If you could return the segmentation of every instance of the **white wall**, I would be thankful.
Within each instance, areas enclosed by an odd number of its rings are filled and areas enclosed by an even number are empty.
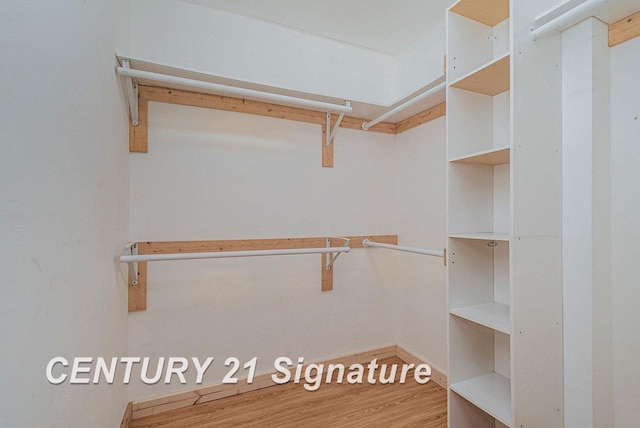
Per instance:
[[[395,65],[394,56],[364,49],[257,20],[205,7],[172,0],[133,0],[132,4],[131,49],[127,54],[143,59],[191,69],[240,80],[357,101],[385,105],[395,101]]]
[[[128,400],[123,386],[52,386],[44,376],[47,363],[54,356],[113,356],[126,354],[127,332],[126,284],[114,260],[128,236],[128,190],[127,115],[114,71],[116,47],[126,44],[127,28],[118,34],[119,23],[128,23],[127,1],[92,2],[4,1],[0,14],[0,92],[0,130],[2,149],[0,160],[0,204],[1,270],[0,327],[3,343],[0,364],[0,427],[111,427],[118,426]]]
[[[446,247],[446,214],[445,210],[446,182],[445,118],[440,118],[405,132],[396,137],[396,143],[392,143],[394,148],[395,201],[392,228],[399,234],[402,245],[438,250]],[[435,368],[447,373],[447,338],[446,269],[441,258],[429,257],[406,253],[392,253],[397,262],[393,285],[397,294],[398,331],[397,342],[406,349],[429,362]]]
[[[445,11],[442,11],[442,22],[431,29],[427,33],[399,55],[395,59],[396,66],[395,71],[396,96],[402,98],[415,91],[444,74],[445,36],[445,27],[444,23]]]
[[[399,55],[392,55],[354,46],[250,18],[210,8],[173,0],[132,0],[131,48],[121,54],[234,79],[365,103],[387,106],[395,103],[413,93],[443,74],[444,40],[444,10],[440,11],[442,23],[426,30],[423,36]]]
[[[612,329],[615,426],[623,428],[636,426],[640,416],[640,376],[636,365],[640,358],[640,341],[637,336],[640,325],[640,289],[638,285],[637,264],[640,259],[640,199],[638,185],[640,180],[640,107],[638,100],[640,95],[640,37],[611,48],[611,150],[612,250]]]
[[[400,142],[394,136],[340,129],[336,137],[335,168],[321,168],[321,139],[320,126],[261,117],[189,107],[150,103],[149,154],[131,154],[130,224],[132,240],[184,240],[382,234],[399,234],[402,243],[442,247],[444,239],[443,119],[424,126]],[[408,348],[444,368],[444,270],[440,262],[409,255],[402,258],[382,250],[355,250],[336,261],[333,292],[320,292],[320,264],[318,255],[163,263],[150,264],[148,282],[148,310],[130,315],[129,354],[143,356],[214,356],[216,360],[207,375],[208,384],[220,383],[225,372],[223,361],[231,355],[243,360],[258,356],[258,372],[271,372],[276,356],[302,357],[313,361],[392,344],[412,334],[398,332],[402,324],[420,336],[407,342]],[[190,386],[131,385],[131,399],[136,400],[195,387],[192,380]]]

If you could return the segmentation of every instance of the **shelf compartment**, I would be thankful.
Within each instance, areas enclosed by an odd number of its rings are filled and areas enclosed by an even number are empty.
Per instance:
[[[509,335],[511,331],[510,320],[510,308],[508,305],[492,302],[494,303],[488,303],[457,308],[451,309],[450,313],[454,315]]]
[[[491,96],[494,96],[510,90],[510,56],[508,53],[490,62],[471,72],[450,84],[451,87],[456,88]]]
[[[476,239],[486,239],[509,240],[505,237],[511,229],[510,204],[510,165],[483,165],[464,163],[450,163],[448,170],[449,206],[448,204],[449,222],[448,232],[455,235],[460,234],[466,234]],[[496,232],[498,236],[473,236],[479,232]]]
[[[500,148],[494,148],[478,152],[465,156],[460,157],[450,160],[450,162],[496,166],[494,165],[501,165],[510,163],[510,147],[502,147]]]
[[[457,88],[450,87],[447,96],[447,102],[448,114],[457,118],[455,124],[449,127],[448,133],[448,160],[459,161],[478,155],[486,155],[488,157],[466,162],[494,166],[509,163],[510,149],[508,152],[496,153],[497,159],[491,160],[493,153],[510,148],[512,145],[510,133],[510,91],[491,97],[486,95]]]
[[[508,18],[509,18],[509,0],[461,0],[451,7],[450,11],[488,26],[493,27]]]
[[[510,332],[510,297],[509,242],[495,242],[496,245],[487,245],[495,241],[467,239],[451,239],[448,244],[449,266],[448,275],[449,285],[448,306],[450,314],[460,321],[471,322],[474,326],[481,327],[496,331],[508,336]]]
[[[511,425],[511,387],[509,379],[494,372],[474,378],[452,384],[450,389],[502,423],[510,427]]]
[[[505,233],[481,232],[479,233],[463,233],[449,234],[449,238],[460,239],[480,240],[491,241],[497,241],[510,242],[510,234]]]

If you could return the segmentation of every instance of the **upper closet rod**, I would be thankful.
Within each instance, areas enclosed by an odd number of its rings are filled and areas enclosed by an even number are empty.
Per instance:
[[[419,248],[402,246],[391,244],[380,243],[371,241],[365,238],[361,244],[365,247],[376,247],[394,250],[414,253],[433,256],[442,258],[446,257],[444,251],[428,250]]]
[[[608,0],[568,0],[538,16],[537,16],[531,29],[531,35],[534,40],[539,38],[552,31],[560,31],[569,26],[589,17],[595,8]]]
[[[278,104],[305,108],[320,111],[344,113],[351,113],[353,108],[348,105],[341,105],[277,94],[242,88],[208,82],[168,75],[122,67],[116,67],[117,75],[127,77],[143,79],[166,84],[182,86],[208,91],[220,93],[230,94],[238,97],[271,102]]]
[[[362,125],[362,130],[369,130],[369,128],[401,111],[422,100],[427,98],[432,95],[445,89],[445,76],[441,76],[430,84],[436,84],[436,86],[417,96],[398,106],[376,118],[368,122],[364,122]]]

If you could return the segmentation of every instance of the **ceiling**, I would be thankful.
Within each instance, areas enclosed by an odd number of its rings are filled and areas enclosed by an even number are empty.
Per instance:
[[[393,55],[399,54],[424,35],[434,26],[444,21],[446,8],[452,4],[455,0],[273,0],[180,0],[190,3],[257,19],[298,31]]]

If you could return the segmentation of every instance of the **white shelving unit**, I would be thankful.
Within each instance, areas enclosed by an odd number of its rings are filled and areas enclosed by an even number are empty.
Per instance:
[[[560,42],[556,36],[544,42],[535,42],[528,37],[528,27],[536,15],[552,5],[553,0],[460,0],[447,11],[447,122],[449,267],[448,271],[449,409],[449,426],[456,428],[487,427],[562,427],[562,288],[559,255],[561,214],[559,209],[560,191],[559,151],[561,134],[559,123],[561,104],[549,87],[541,87],[539,81],[549,82],[552,89],[561,82],[560,71],[548,65],[560,57]]]

